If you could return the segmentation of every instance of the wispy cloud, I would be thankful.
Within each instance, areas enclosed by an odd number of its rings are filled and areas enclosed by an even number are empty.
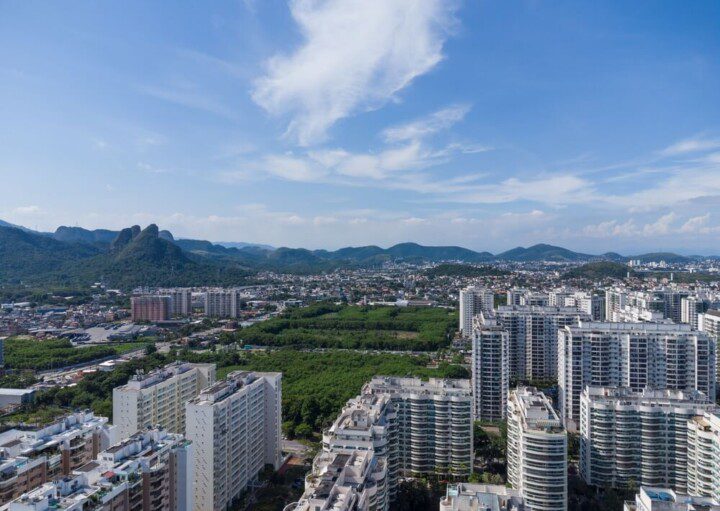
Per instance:
[[[697,137],[695,138],[690,138],[679,141],[663,149],[660,154],[667,156],[672,156],[681,155],[716,149],[720,148],[720,139],[711,139],[703,137]]]
[[[323,1],[293,0],[290,5],[291,13],[303,36],[303,44],[290,55],[276,55],[267,62],[267,74],[256,81],[252,97],[257,104],[273,115],[288,115],[290,120],[286,133],[304,147],[325,140],[329,128],[339,120],[363,110],[378,108],[391,100],[417,77],[427,73],[441,61],[443,45],[453,25],[457,2],[453,0],[330,0]]]
[[[449,128],[464,118],[470,109],[470,105],[453,105],[437,111],[423,118],[408,123],[393,127],[388,128],[383,131],[383,136],[386,141],[391,142],[398,142],[412,140],[418,140]]]

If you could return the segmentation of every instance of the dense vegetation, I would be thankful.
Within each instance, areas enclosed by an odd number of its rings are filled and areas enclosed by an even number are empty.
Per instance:
[[[458,319],[454,312],[439,308],[391,307],[360,307],[321,303],[306,308],[291,310],[280,317],[259,323],[238,332],[236,337],[246,344],[265,346],[289,346],[305,348],[327,348],[432,351],[448,345]]]
[[[428,358],[423,356],[412,356],[396,354],[365,354],[346,352],[298,352],[290,350],[281,350],[263,354],[254,354],[243,358],[240,364],[218,370],[218,378],[236,369],[246,369],[258,371],[281,371],[283,375],[283,416],[285,433],[292,436],[296,433],[301,436],[330,424],[346,401],[359,393],[362,385],[376,375],[468,378],[468,373],[463,367],[442,363],[438,369],[427,369]]]
[[[511,274],[507,271],[493,266],[478,266],[463,264],[453,264],[448,263],[441,264],[425,271],[426,275],[430,277],[438,277],[442,276],[455,277],[466,277],[470,278],[488,276],[501,276]]]
[[[563,277],[568,279],[577,278],[582,278],[592,280],[600,280],[606,278],[611,278],[622,279],[627,277],[628,272],[634,273],[627,265],[620,263],[605,261],[599,261],[586,264],[572,269],[565,273]]]
[[[144,342],[100,346],[74,347],[70,341],[65,339],[57,339],[39,340],[32,338],[15,337],[5,340],[5,363],[7,368],[15,370],[32,369],[42,370],[65,367],[101,359],[125,353],[144,346]]]

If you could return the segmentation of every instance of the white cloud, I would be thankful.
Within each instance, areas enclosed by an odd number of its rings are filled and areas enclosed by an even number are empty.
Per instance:
[[[267,62],[267,74],[256,81],[252,96],[256,103],[273,115],[288,115],[291,119],[286,133],[302,145],[310,145],[325,139],[328,129],[339,120],[363,110],[381,107],[416,78],[428,72],[442,60],[442,47],[453,24],[457,1],[451,0],[293,0],[290,5],[291,13],[304,39],[302,45],[290,55],[276,55]]]
[[[671,223],[675,220],[676,214],[672,212],[658,218],[656,221],[650,224],[646,224],[643,228],[643,234],[647,236],[658,236],[667,235],[671,230]]]
[[[669,156],[673,156],[699,152],[720,148],[720,139],[709,139],[699,137],[701,138],[691,138],[680,141],[667,147],[660,152],[662,155]]]
[[[463,119],[470,109],[470,105],[455,105],[444,108],[416,121],[385,129],[383,132],[384,139],[389,142],[396,142],[421,139],[430,135],[447,129]]]
[[[29,205],[27,206],[20,206],[15,208],[12,213],[16,215],[29,216],[36,215],[42,212],[42,210],[39,206],[35,205]]]

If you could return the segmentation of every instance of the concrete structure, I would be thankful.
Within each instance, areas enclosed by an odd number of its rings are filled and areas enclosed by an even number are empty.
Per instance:
[[[192,312],[192,290],[189,288],[170,288],[166,289],[159,289],[157,294],[169,296],[171,300],[170,313],[170,317],[183,316],[189,316]]]
[[[131,315],[132,321],[140,321],[159,322],[169,320],[171,316],[172,302],[170,296],[150,295],[145,295],[141,296],[135,296],[131,297]]]
[[[471,286],[463,289],[459,293],[459,329],[464,338],[468,338],[472,335],[473,317],[482,312],[486,314],[493,312],[494,302],[494,295],[492,290]]]
[[[720,505],[716,500],[704,497],[686,495],[677,493],[671,489],[659,487],[647,487],[643,486],[636,495],[634,501],[626,501],[624,505],[624,511],[720,511]]]
[[[35,389],[20,389],[0,388],[0,409],[4,409],[10,406],[18,406],[31,403],[33,402],[35,394]]]
[[[67,476],[73,471],[93,460],[102,451],[118,440],[117,428],[108,424],[108,419],[104,417],[97,417],[91,412],[79,412],[67,415],[51,423],[32,429],[11,429],[0,434],[0,504],[5,503],[57,477]]]
[[[681,322],[690,324],[692,329],[697,330],[699,327],[699,315],[706,312],[710,305],[708,301],[695,296],[681,297]]]
[[[159,426],[172,433],[185,434],[185,403],[199,394],[201,390],[215,382],[215,364],[193,364],[182,362],[174,362],[160,369],[155,370],[147,374],[139,374],[132,377],[127,384],[113,389],[113,416],[122,438],[127,437],[148,427]]]
[[[472,390],[469,380],[430,379],[426,382],[418,378],[375,377],[363,387],[363,394],[370,396],[388,396],[397,415],[398,439],[397,450],[400,474],[407,476],[426,474],[446,474],[456,476],[468,476],[472,473],[473,456]]]
[[[218,511],[226,509],[256,478],[265,465],[271,465],[277,471],[281,461],[281,373],[258,373],[238,371],[229,374],[227,378],[205,389],[195,398],[186,404],[186,437],[193,442],[193,455],[195,475],[194,499],[196,511]]]
[[[720,414],[714,412],[695,417],[688,421],[687,430],[687,486],[689,494],[713,498],[720,503]]]
[[[45,511],[54,510],[77,511],[194,511],[191,491],[193,479],[192,466],[186,462],[190,458],[191,444],[180,435],[170,435],[160,430],[151,430],[133,436],[99,454],[96,460],[88,462],[67,476],[45,484],[13,500],[6,509],[13,511]]]
[[[472,363],[473,415],[476,420],[495,421],[505,419],[507,404],[507,396],[509,388],[509,336],[507,330],[498,324],[493,316],[486,317],[484,312],[474,318],[472,338]]]
[[[692,331],[689,325],[680,324],[630,323],[608,323],[582,322],[577,326],[567,326],[559,331],[558,339],[559,401],[560,412],[568,429],[576,429],[580,411],[580,397],[585,386],[610,387],[628,387],[634,390],[641,390],[645,388],[684,390],[695,389],[705,393],[711,401],[715,401],[715,341],[703,332]]]
[[[350,449],[347,453],[339,452],[322,452],[315,458],[312,471],[305,477],[305,491],[299,502],[288,509],[299,511],[315,511],[319,509],[326,509],[334,511],[374,511],[387,509],[387,469],[386,460],[375,455],[374,451],[364,452]]]
[[[233,289],[217,289],[205,292],[205,307],[204,311],[206,316],[210,317],[225,318],[236,318],[240,316],[241,302],[241,294],[239,290]]]
[[[526,505],[533,511],[563,511],[567,509],[568,486],[567,481],[567,436],[559,417],[544,394],[531,387],[520,387],[510,393],[508,404],[507,474],[509,483],[523,496]]]
[[[580,430],[580,474],[588,484],[603,487],[625,488],[632,483],[645,486],[658,486],[669,487],[680,493],[687,492],[687,422],[693,417],[715,409],[715,404],[708,401],[707,396],[697,391],[653,390],[634,391],[629,388],[610,388],[586,387],[581,397]]]
[[[445,497],[440,500],[439,511],[530,511],[529,507],[525,506],[524,500],[519,492],[504,486],[466,483],[459,483],[455,484],[448,484]]]
[[[557,349],[558,329],[562,328],[567,325],[574,325],[583,320],[589,320],[590,316],[579,311],[574,307],[537,306],[533,305],[514,305],[498,307],[495,314],[498,324],[502,326],[507,330],[509,337],[509,365],[510,377],[524,378],[532,380],[553,379],[557,377]]]
[[[716,374],[720,374],[720,349],[717,349],[718,342],[720,344],[720,310],[708,310],[707,312],[698,315],[698,329],[706,333],[716,340],[716,370]]]

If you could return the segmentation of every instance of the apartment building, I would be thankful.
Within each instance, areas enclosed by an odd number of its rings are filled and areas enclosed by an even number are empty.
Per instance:
[[[628,387],[637,391],[645,388],[682,390],[695,389],[705,394],[711,402],[715,400],[715,341],[705,333],[694,331],[687,324],[618,323],[582,322],[578,325],[567,326],[560,330],[558,336],[558,399],[560,412],[568,429],[576,430],[580,412],[580,398],[585,386],[606,387]]]
[[[272,465],[277,471],[281,461],[281,373],[260,373],[237,371],[229,374],[226,379],[202,390],[200,394],[186,404],[186,437],[193,442],[193,461],[195,473],[194,499],[196,511],[221,511],[237,499],[265,466]]]
[[[588,484],[603,487],[626,488],[631,482],[638,485],[669,487],[680,493],[687,493],[687,425],[689,419],[716,409],[715,403],[711,403],[705,395],[697,391],[657,390],[645,389],[638,392],[626,387],[620,388],[585,387],[581,397],[580,430],[580,474]]]
[[[677,493],[671,489],[662,487],[649,487],[643,486],[635,496],[635,501],[626,501],[624,505],[624,511],[720,511],[720,503],[714,499]]]
[[[117,428],[109,424],[107,418],[95,416],[92,412],[80,412],[67,415],[49,424],[33,429],[11,429],[0,434],[0,504],[6,503],[39,486],[58,477],[66,476],[76,469],[95,459],[99,452],[107,448],[119,438]]]
[[[543,393],[532,387],[519,387],[511,392],[508,401],[507,473],[509,482],[513,488],[519,491],[528,507],[534,511],[563,511],[567,509],[568,488],[567,483],[567,435],[560,418],[553,408],[551,402]]]
[[[387,470],[386,459],[378,456],[371,450],[366,452],[350,449],[345,452],[322,452],[314,459],[312,471],[305,477],[305,490],[299,502],[289,509],[296,511],[315,511],[319,509],[329,509],[333,511],[375,511],[386,510],[388,505],[387,496]]]
[[[235,289],[216,289],[205,292],[205,304],[204,309],[205,315],[209,317],[226,318],[235,318],[239,317],[241,308],[241,294],[239,290]]]
[[[564,307],[525,305],[499,306],[495,312],[496,322],[507,330],[509,337],[509,369],[511,378],[515,377],[533,380],[552,379],[557,378],[557,349],[558,329],[562,328],[567,325],[575,325],[580,321],[591,320],[590,315],[580,312],[574,307]]]
[[[170,315],[171,317],[182,316],[189,316],[192,312],[192,290],[189,288],[169,288],[167,289],[162,289],[158,290],[158,294],[169,296],[171,300]]]
[[[710,302],[696,296],[688,296],[681,299],[681,315],[680,320],[684,323],[690,324],[692,329],[697,330],[699,329],[699,315],[705,313],[709,308]]]
[[[459,291],[459,329],[464,338],[468,338],[472,335],[473,317],[482,312],[487,314],[492,312],[494,305],[494,295],[491,289],[471,286]]]
[[[499,485],[491,485],[467,483],[458,483],[456,484],[448,484],[445,497],[440,500],[439,511],[529,511],[529,507],[525,506],[524,500],[519,491]]]
[[[161,430],[149,430],[133,436],[99,454],[96,460],[90,461],[64,477],[44,484],[14,499],[6,508],[10,511],[47,511],[51,510],[86,511],[193,511],[192,490],[193,479],[190,453],[193,447],[180,435],[171,435]]]
[[[472,388],[469,380],[430,379],[426,381],[416,378],[383,377],[377,376],[363,387],[363,394],[371,396],[388,396],[397,415],[397,451],[400,473],[405,476],[425,474],[444,474],[456,476],[468,476],[472,473],[473,453]]]
[[[133,322],[141,321],[158,322],[170,320],[172,308],[172,300],[170,296],[162,295],[143,295],[141,296],[135,296],[131,297],[131,317]]]
[[[720,341],[720,310],[709,310],[704,313],[698,315],[698,329],[708,334],[712,338],[716,340],[716,374],[720,374],[720,349],[717,349],[717,346]]]
[[[494,316],[487,317],[482,313],[473,319],[472,346],[472,371],[473,415],[476,420],[491,421],[501,420],[505,418],[507,406],[507,396],[509,388],[509,335],[506,329],[498,324]]]
[[[130,379],[127,384],[113,389],[113,416],[121,438],[128,437],[148,427],[159,426],[172,433],[185,433],[185,403],[199,394],[202,389],[215,383],[215,364],[194,364],[183,362],[174,362],[166,366],[146,374],[137,374]]]
[[[710,497],[720,502],[720,412],[707,412],[701,416],[694,417],[688,421],[687,446],[687,481],[688,493],[699,496]]]

